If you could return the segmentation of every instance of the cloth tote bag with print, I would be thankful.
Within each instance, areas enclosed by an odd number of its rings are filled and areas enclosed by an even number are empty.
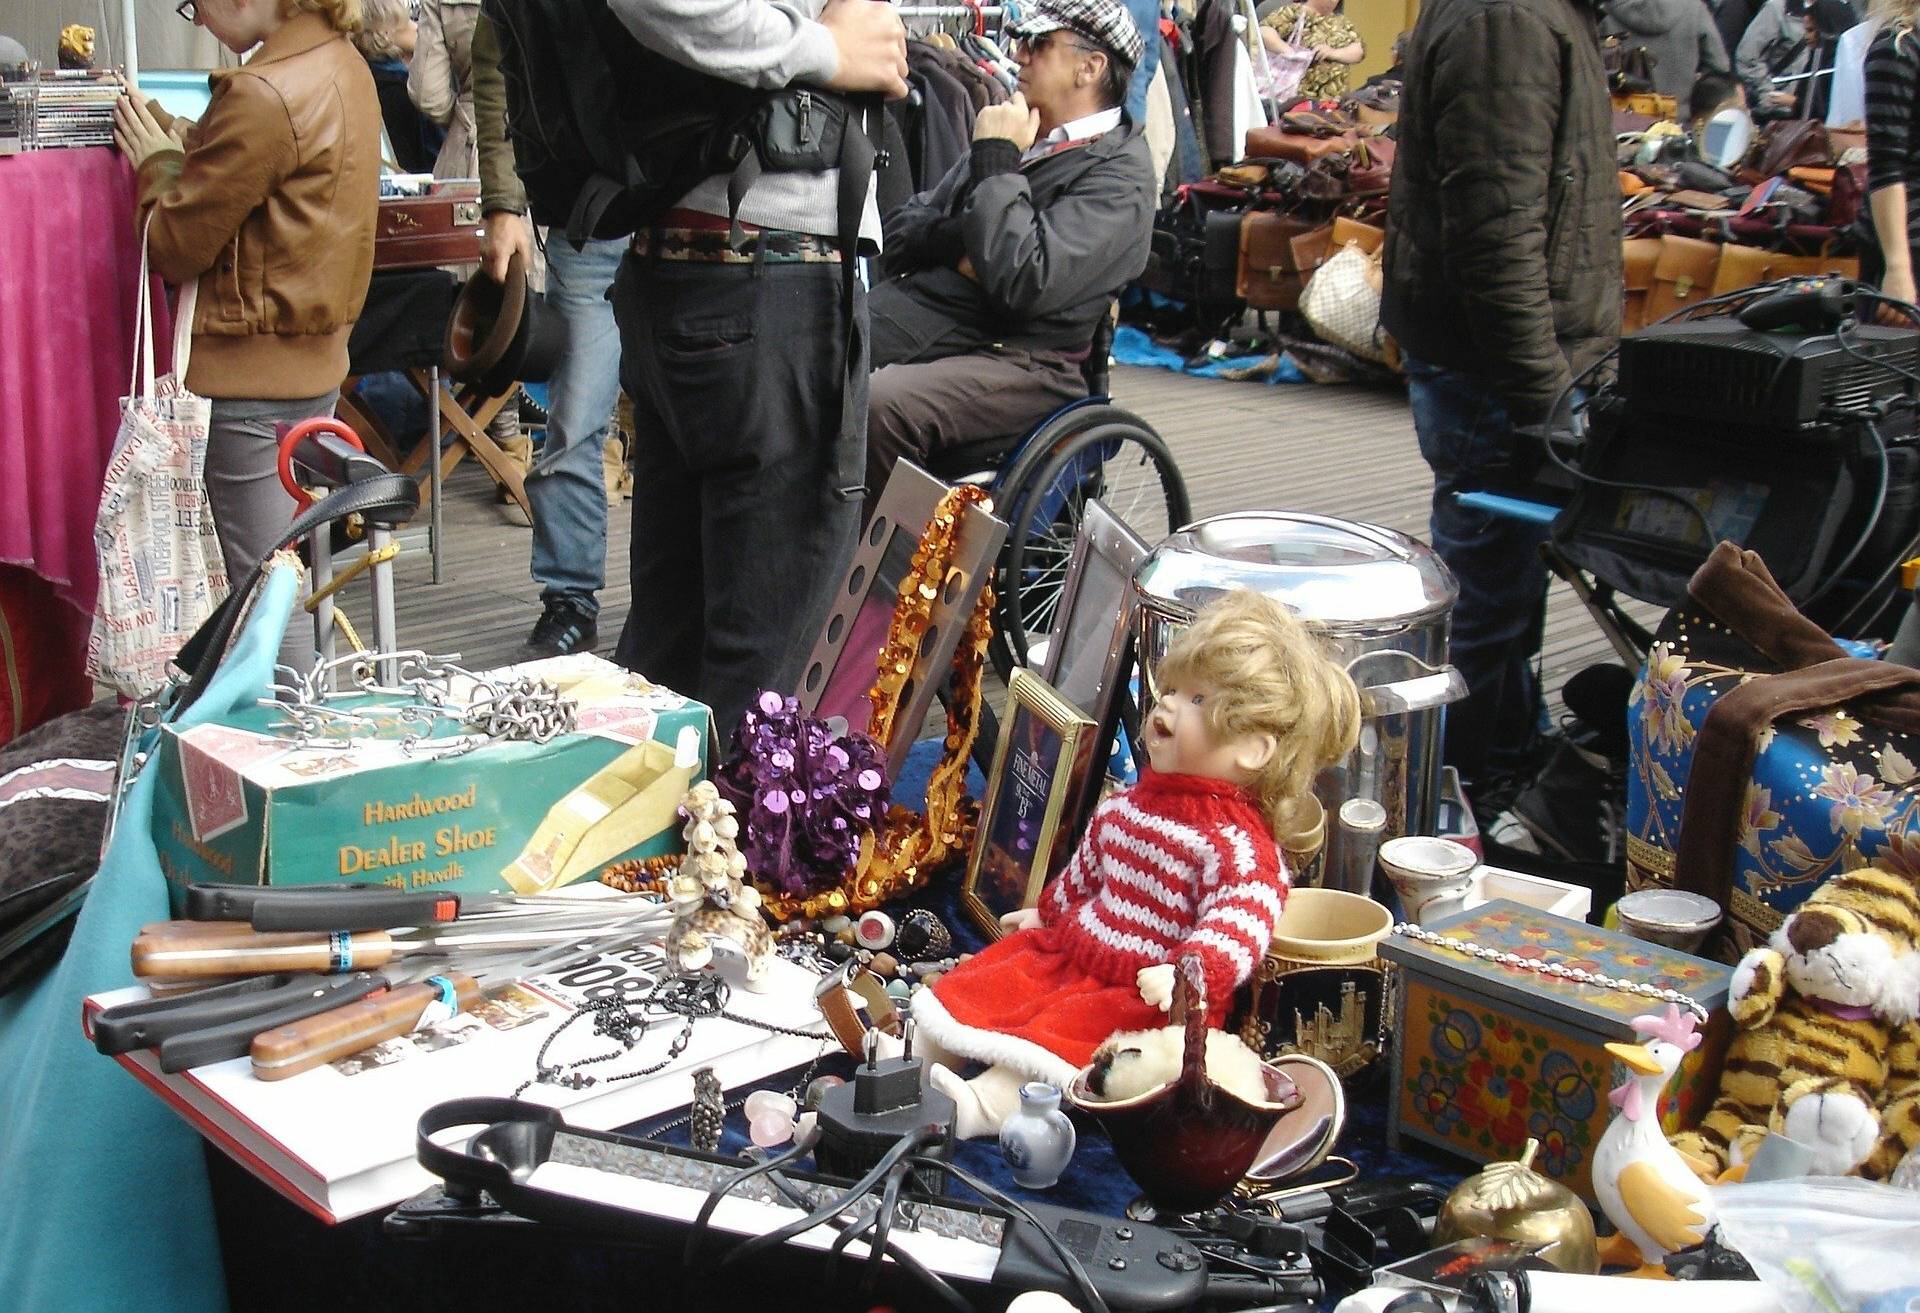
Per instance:
[[[126,695],[139,697],[165,684],[169,661],[227,594],[228,582],[203,475],[212,403],[185,389],[198,280],[188,283],[179,293],[171,374],[155,379],[150,282],[143,234],[135,364],[95,524],[100,583],[88,653],[89,675]]]
[[[1256,40],[1253,44],[1260,62],[1255,71],[1258,94],[1263,101],[1274,103],[1283,108],[1298,100],[1300,86],[1313,60],[1312,52],[1300,48],[1303,41],[1306,15],[1304,8],[1288,41],[1290,53],[1268,52],[1263,38]]]

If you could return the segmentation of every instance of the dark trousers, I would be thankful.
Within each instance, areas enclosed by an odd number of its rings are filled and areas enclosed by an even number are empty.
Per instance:
[[[632,604],[616,653],[621,664],[711,706],[723,741],[758,689],[792,692],[825,617],[829,597],[849,565],[858,529],[866,406],[866,307],[855,290],[857,367],[849,384],[843,362],[846,331],[837,263],[723,264],[653,260],[629,253],[618,271],[611,294],[621,335],[621,380],[635,407],[635,458],[631,562]],[[842,386],[853,387],[851,431],[842,432]]]
[[[951,446],[1003,435],[1021,435],[1062,406],[1087,396],[1079,366],[1054,354],[1002,348],[923,362],[886,365],[873,373],[870,383],[866,471],[867,505],[862,517],[869,516],[897,461],[903,457],[924,465],[931,453]]]
[[[1539,550],[1549,534],[1545,526],[1460,506],[1455,494],[1488,489],[1508,463],[1514,436],[1505,406],[1494,392],[1475,376],[1407,360],[1410,404],[1421,452],[1432,470],[1431,544],[1459,581],[1460,595],[1452,615],[1450,659],[1468,684],[1468,696],[1447,709],[1444,757],[1469,782],[1483,782],[1528,765],[1539,733],[1543,705],[1536,664],[1543,636],[1547,572]]]

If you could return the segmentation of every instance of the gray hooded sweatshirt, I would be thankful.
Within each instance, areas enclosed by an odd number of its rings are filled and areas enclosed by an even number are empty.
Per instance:
[[[1679,121],[1685,124],[1689,118],[1689,100],[1694,79],[1703,71],[1727,72],[1731,68],[1726,51],[1704,0],[1613,0],[1607,7],[1606,33],[1619,35],[1624,49],[1645,48],[1654,60],[1652,72],[1655,92],[1674,97]]]

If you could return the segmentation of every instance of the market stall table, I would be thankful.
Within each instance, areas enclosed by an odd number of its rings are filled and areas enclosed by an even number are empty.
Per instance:
[[[20,569],[0,571],[0,608],[11,617],[30,616],[33,623],[0,625],[9,661],[23,683],[21,703],[49,714],[83,704],[91,689],[72,675],[81,669],[97,585],[93,530],[102,482],[119,424],[120,400],[129,388],[140,261],[133,172],[110,147],[29,152],[0,158],[0,212],[7,216],[7,249],[0,263],[0,564]],[[156,296],[155,326],[162,370],[171,330],[165,302]],[[7,706],[15,695],[0,692],[0,742],[11,736]],[[64,699],[35,696],[51,682],[63,682]]]

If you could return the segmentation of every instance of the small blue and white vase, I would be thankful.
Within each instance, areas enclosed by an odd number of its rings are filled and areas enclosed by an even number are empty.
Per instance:
[[[1025,1083],[1020,1090],[1020,1109],[1003,1124],[999,1137],[1000,1147],[1016,1183],[1026,1189],[1047,1189],[1057,1183],[1076,1150],[1077,1138],[1072,1122],[1060,1108],[1061,1092],[1051,1084],[1037,1081]]]

